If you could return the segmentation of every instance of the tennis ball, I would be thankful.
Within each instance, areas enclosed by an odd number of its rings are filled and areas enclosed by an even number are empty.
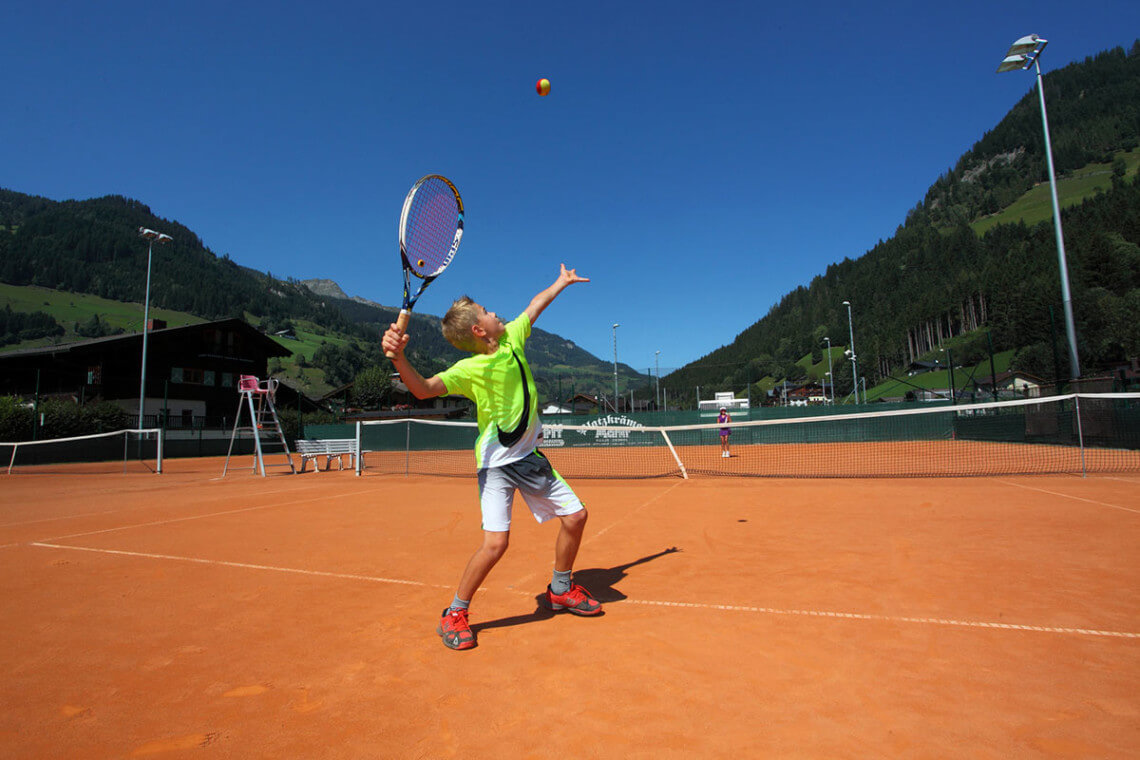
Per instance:
[[[536,91],[541,96],[546,96],[550,91],[550,80],[543,78],[536,83]]]

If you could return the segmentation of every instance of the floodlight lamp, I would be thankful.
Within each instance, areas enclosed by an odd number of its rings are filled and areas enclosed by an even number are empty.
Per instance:
[[[1028,56],[1024,55],[1014,55],[1005,57],[995,72],[1000,73],[1027,68],[1029,64]]]
[[[1010,57],[1018,55],[1026,55],[1038,49],[1039,45],[1041,50],[1048,42],[1035,34],[1031,34],[1018,39],[1010,48],[1006,55]]]
[[[138,233],[140,237],[150,240],[154,240],[160,236],[160,234],[153,230],[142,227],[138,227]]]
[[[173,241],[173,239],[170,235],[159,233],[156,241],[162,244]]]
[[[997,69],[997,73],[1002,73],[1019,69],[1028,69],[1030,65],[1034,63],[1043,51],[1048,41],[1041,38],[1034,33],[1017,40],[1010,48],[1005,57]]]
[[[619,327],[621,325],[618,323],[614,323],[612,327],[615,328]]]
[[[846,306],[850,306],[851,305],[849,301],[846,300],[841,303]]]

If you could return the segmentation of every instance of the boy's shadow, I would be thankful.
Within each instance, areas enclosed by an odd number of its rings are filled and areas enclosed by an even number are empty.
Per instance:
[[[585,587],[600,603],[611,603],[623,600],[628,597],[614,586],[627,576],[627,569],[648,562],[663,556],[681,551],[678,547],[671,547],[660,552],[637,559],[628,563],[610,568],[592,568],[573,571],[573,581]],[[545,593],[535,596],[536,606],[535,612],[475,624],[471,626],[474,632],[490,629],[518,625],[550,619],[556,614],[546,604]]]

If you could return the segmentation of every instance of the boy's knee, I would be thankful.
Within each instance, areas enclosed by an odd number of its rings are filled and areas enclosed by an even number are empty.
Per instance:
[[[567,515],[561,516],[562,523],[569,529],[576,530],[583,528],[588,518],[588,514],[585,508],[583,508],[577,512]]]
[[[485,533],[482,550],[486,553],[497,559],[504,555],[509,545],[509,533]]]

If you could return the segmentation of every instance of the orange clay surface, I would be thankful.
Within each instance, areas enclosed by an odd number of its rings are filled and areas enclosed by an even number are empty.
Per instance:
[[[607,605],[604,616],[588,619],[547,612],[535,603],[549,579],[556,526],[537,526],[519,499],[510,548],[472,604],[478,648],[459,653],[444,648],[434,628],[481,536],[474,479],[364,475],[335,471],[261,478],[242,471],[219,481],[221,459],[167,460],[165,474],[47,474],[25,469],[0,480],[0,758],[616,758],[805,757],[1136,758],[1140,744],[1140,476],[816,480],[716,479],[572,482],[591,512],[575,576]]]

